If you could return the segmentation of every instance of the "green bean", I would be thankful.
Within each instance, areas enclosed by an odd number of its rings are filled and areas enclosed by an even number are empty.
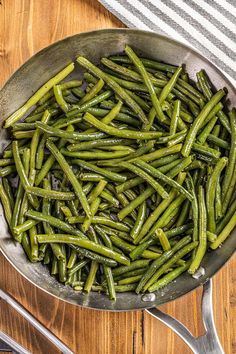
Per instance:
[[[37,175],[35,181],[35,185],[38,186],[48,173],[53,165],[56,159],[54,159],[56,158],[52,155],[51,154],[45,162],[41,169]],[[66,143],[66,141],[62,139],[59,142],[58,147],[59,149],[63,147]],[[73,131],[75,129],[71,126],[68,126],[66,131],[69,132]]]
[[[179,144],[171,147],[166,147],[161,149],[155,150],[155,151],[148,154],[146,154],[142,156],[140,156],[140,159],[146,162],[147,162],[159,159],[160,158],[165,157],[168,155],[174,154],[180,152],[182,148],[182,146],[183,145]]]
[[[145,162],[141,160],[138,160],[134,162],[134,163],[152,176],[158,179],[159,179],[170,186],[175,188],[187,198],[191,201],[193,199],[191,194],[184,188],[179,184],[166,175],[162,174],[162,173]]]
[[[215,207],[214,209],[215,202],[216,190],[217,182],[220,178],[220,174],[227,164],[228,160],[226,157],[222,157],[224,158],[219,159],[216,165],[215,166],[213,171],[209,178],[209,180],[207,186],[206,196],[207,216],[207,227],[208,231],[215,233],[216,229],[215,212]]]
[[[182,67],[178,67],[175,72],[170,79],[166,85],[162,90],[159,99],[161,104],[164,100],[165,100],[168,95],[172,90],[176,84],[178,78],[182,71]]]
[[[205,194],[204,190],[202,186],[199,186],[198,195],[198,199],[199,219],[199,244],[196,251],[195,258],[193,259],[188,271],[190,274],[194,274],[199,267],[202,260],[205,254],[207,245],[207,237],[206,233],[207,229],[207,217],[205,201]]]
[[[110,267],[104,266],[103,266],[105,278],[106,279],[106,283],[108,290],[110,300],[116,300],[116,291],[114,283],[112,271]]]
[[[74,64],[72,63],[71,63],[41,87],[37,92],[33,94],[25,104],[11,115],[10,117],[6,119],[4,127],[7,128],[11,126],[16,122],[20,120],[30,108],[36,104],[44,95],[46,93],[55,85],[67,76],[72,72],[74,68]]]
[[[7,178],[2,178],[3,187],[7,196],[9,200],[10,205],[12,210],[13,211],[15,203],[12,191],[12,188],[10,183]]]
[[[130,153],[130,152],[125,150],[109,152],[99,151],[77,151],[71,152],[64,148],[65,149],[61,149],[61,153],[65,156],[82,159],[88,160],[101,159],[107,159],[123,157],[131,154]]]
[[[181,274],[187,270],[188,270],[190,264],[190,260],[183,265],[180,266],[173,270],[169,272],[159,280],[158,281],[154,283],[153,288],[155,285],[155,291],[159,290],[159,289],[164,287],[171,282],[181,275]]]
[[[121,165],[121,166],[126,168],[130,170],[134,173],[136,174],[149,183],[161,196],[164,199],[168,198],[168,194],[162,186],[156,181],[147,173],[143,170],[137,166],[135,166],[130,163],[126,162],[122,162]]]
[[[73,267],[71,267],[68,271],[68,275],[70,276],[76,272],[84,267],[89,261],[90,260],[85,260],[87,259],[83,260],[82,260],[78,262],[79,263],[73,265]],[[67,267],[68,269],[68,266],[69,262],[68,262]],[[74,251],[76,250],[71,250]]]
[[[35,166],[37,170],[41,170],[42,167],[45,154],[45,146],[47,138],[45,134],[41,139],[38,145],[37,151],[36,154],[36,164]]]
[[[176,132],[178,121],[180,113],[180,108],[181,104],[180,100],[176,100],[174,103],[174,107],[171,119],[170,130],[170,135],[174,135]]]
[[[142,58],[141,59],[142,62],[146,67],[169,72],[174,73],[176,69],[176,66],[171,65],[163,63],[158,62],[153,60]],[[132,63],[131,59],[130,59],[126,56],[121,55],[123,56],[118,55],[120,56],[111,56],[109,57],[111,60],[115,62],[119,62],[128,64]]]
[[[48,148],[60,165],[60,166],[71,183],[74,189],[74,191],[76,195],[80,201],[83,208],[87,216],[90,217],[90,208],[86,197],[83,191],[82,187],[80,183],[74,174],[72,170],[67,162],[55,145],[49,140],[45,143]]]
[[[167,237],[170,238],[175,236],[180,235],[186,232],[191,229],[192,225],[193,227],[192,223],[187,223],[189,224],[185,224],[174,228],[170,230],[165,231]]]
[[[29,182],[24,169],[23,166],[20,155],[17,141],[13,141],[12,145],[13,151],[13,155],[17,171],[22,184],[24,188],[25,189],[30,186]],[[38,208],[39,204],[37,197],[30,195],[28,195],[28,199],[31,205],[36,209]]]
[[[217,237],[217,235],[213,233],[212,233],[209,231],[207,231],[207,239],[209,242],[213,242],[216,241]]]
[[[193,150],[204,155],[214,158],[219,158],[221,154],[220,152],[207,146],[201,145],[197,143],[193,143],[192,146]]]
[[[217,239],[212,243],[211,243],[210,247],[213,249],[215,249],[219,247],[227,238],[230,234],[231,232],[234,228],[236,224],[236,213],[235,211],[229,220],[227,220],[227,224],[225,221],[224,224],[225,224],[223,229],[221,231],[217,237]]]
[[[179,250],[182,250],[185,246],[189,244],[191,240],[191,236],[187,236],[183,238],[170,250],[164,252],[158,259],[154,260],[143,275],[135,291],[136,291],[137,294],[140,293],[150,280],[159,268],[169,260],[171,260],[175,254],[176,252],[177,254]],[[114,270],[113,273],[114,275]]]
[[[227,150],[230,150],[230,144],[226,141],[215,136],[211,134],[209,134],[207,138],[208,141],[214,143],[214,144]]]
[[[95,148],[107,146],[110,147],[117,145],[128,145],[130,144],[130,140],[128,139],[121,139],[115,138],[111,138],[109,139],[102,139],[93,141],[83,142],[75,144],[71,144],[67,146],[67,149],[70,151],[80,151],[89,150]]]
[[[76,235],[82,238],[85,238],[85,235],[79,230],[74,228],[70,225],[63,221],[62,221],[55,217],[47,215],[42,214],[42,213],[31,210],[29,210],[24,214],[28,217],[32,219],[37,221],[41,221],[49,223],[50,225],[60,229],[61,230],[65,232],[71,233],[72,235]]]
[[[170,163],[160,167],[158,169],[161,173],[166,174],[174,168],[174,167],[179,166],[179,165],[182,161],[182,159],[179,159],[175,160],[171,162]],[[151,163],[151,167],[152,166],[155,164]]]
[[[106,257],[110,258],[122,264],[129,265],[130,261],[125,257],[110,249],[104,246],[94,243],[96,242],[76,237],[78,236],[67,234],[41,234],[43,235],[38,234],[37,237],[39,243],[55,243],[53,242],[62,243],[66,243],[73,244],[86,249],[91,250]]]
[[[217,222],[222,216],[222,200],[221,187],[220,180],[218,179],[216,187],[215,205],[215,218]]]
[[[149,216],[145,222],[139,234],[135,239],[134,242],[135,244],[139,243],[148,232],[151,228],[152,226],[160,216],[168,207],[174,199],[176,196],[176,190],[172,189],[170,193],[168,199],[162,201],[157,207]],[[181,173],[179,176],[178,180],[179,184],[182,184],[184,180],[186,175],[185,173]]]
[[[82,112],[86,112],[88,108],[90,108],[94,106],[107,99],[113,95],[113,92],[110,90],[106,90],[108,91],[105,91],[99,95],[86,102],[80,106],[78,105],[73,105],[73,109],[66,113],[66,117],[69,118],[73,118]]]
[[[125,252],[129,254],[136,248],[135,246],[121,239],[117,236],[116,235],[112,235],[110,238],[113,244],[117,247],[121,249]],[[142,258],[153,259],[159,258],[160,254],[148,250],[144,250],[142,254],[141,253]]]
[[[99,139],[104,137],[106,136],[103,132],[87,133],[69,132],[53,127],[50,126],[41,122],[37,122],[36,125],[40,130],[50,136],[56,136],[62,138],[66,140],[83,140],[87,141],[95,139]]]
[[[130,252],[129,256],[133,261],[141,257],[143,253],[150,245],[153,245],[157,242],[152,238],[144,242],[136,247]]]
[[[85,172],[81,173],[78,176],[81,181],[83,181],[98,182],[102,179],[104,179],[104,176],[102,176],[96,173]]]
[[[188,167],[192,162],[193,158],[192,156],[188,156],[188,157],[183,159],[175,166],[166,173],[166,176],[170,178],[173,178]],[[160,169],[159,170],[161,173]]]
[[[55,98],[58,104],[62,111],[66,113],[67,112],[68,112],[70,108],[69,105],[65,100],[63,96],[62,89],[60,85],[55,85],[53,88]]]
[[[199,239],[199,206],[197,197],[195,192],[194,183],[192,178],[190,174],[189,173],[187,180],[186,178],[186,183],[189,191],[192,193],[193,197],[193,199],[191,203],[192,209],[193,228],[193,233],[192,235],[193,241],[198,241]]]
[[[71,161],[73,164],[77,164],[82,167],[89,170],[100,174],[108,179],[113,181],[116,182],[122,182],[126,181],[127,178],[124,176],[114,172],[108,171],[102,168],[100,168],[89,162],[77,159],[75,159]]]
[[[84,291],[86,292],[90,292],[95,279],[96,274],[98,269],[98,265],[99,265],[96,261],[92,261],[91,264],[89,273],[84,286]]]
[[[95,217],[91,217],[91,222],[94,224],[100,224],[108,226],[121,231],[129,232],[130,228],[124,224],[116,221],[114,221],[105,217],[99,216],[93,216]],[[79,223],[83,223],[85,218],[84,216],[75,216],[67,218],[68,223],[70,224]]]
[[[154,235],[156,239],[157,238],[159,240],[161,245],[163,249],[163,251],[167,251],[172,248],[171,247],[168,239],[165,233],[161,228],[157,228]]]
[[[104,85],[104,81],[101,79],[98,80],[98,81],[92,88],[89,92],[82,97],[79,103],[80,105],[90,100],[96,96],[102,89]]]
[[[143,82],[143,78],[136,72],[123,66],[117,64],[106,58],[102,58],[101,60],[102,64],[103,64],[112,70],[125,76],[127,76],[127,78],[130,78],[135,81]],[[149,73],[147,73],[152,83],[155,84],[155,82],[158,86],[159,81],[153,75]]]
[[[7,222],[9,226],[11,225],[12,217],[12,210],[9,198],[6,192],[2,183],[1,181],[0,184],[0,198],[3,206],[4,212]]]
[[[17,235],[18,235],[26,231],[31,229],[33,227],[38,224],[38,221],[34,220],[28,220],[26,221],[22,224],[18,225],[13,228],[13,232]]]
[[[117,262],[115,260],[105,257],[102,256],[87,249],[80,247],[76,247],[75,245],[71,244],[70,243],[70,247],[76,251],[81,257],[85,257],[89,259],[97,261],[99,263],[104,264],[111,267],[115,267],[117,266]]]
[[[210,112],[214,107],[222,98],[225,94],[224,90],[219,90],[203,108],[199,115],[198,116],[193,123],[188,132],[185,142],[183,146],[182,151],[183,156],[187,157],[190,153],[193,144],[196,137],[197,133],[200,128],[202,124],[202,123]]]
[[[130,265],[126,266],[120,266],[114,269],[112,269],[113,276],[116,277],[134,270],[139,269],[145,268],[149,265],[150,261],[151,260],[147,260],[141,259],[143,260],[139,260],[131,262]]]
[[[38,196],[49,199],[68,200],[74,200],[76,197],[74,193],[72,192],[64,192],[60,191],[52,190],[45,191],[43,188],[35,187],[27,187],[26,190],[27,195],[30,194]]]
[[[107,85],[111,87],[119,97],[120,97],[126,102],[129,107],[131,107],[138,116],[143,123],[147,123],[147,119],[144,113],[138,104],[123,90],[122,89],[119,84],[118,84],[106,74],[101,70],[95,66],[86,59],[82,57],[77,57],[77,62],[82,66],[91,72],[96,76],[105,81]]]
[[[207,123],[202,131],[198,136],[197,139],[199,142],[199,143],[204,144],[208,136],[214,127],[218,119],[218,118],[219,117],[215,116],[208,122],[210,123]]]
[[[2,158],[4,159],[0,159],[0,167],[3,167],[14,164],[14,159],[8,158]]]
[[[192,251],[194,249],[195,249],[198,244],[198,242],[192,242],[184,247],[174,255],[172,259],[171,259],[161,266],[149,281],[145,286],[144,289],[145,290],[149,289],[147,290],[150,292],[156,291],[157,287],[159,287],[159,284],[156,282],[159,277],[164,273],[174,264],[185,255]]]
[[[29,230],[29,236],[31,248],[31,258],[33,262],[39,261],[38,260],[38,252],[39,250],[37,238],[37,231],[36,226],[32,226]]]
[[[110,135],[116,136],[121,138],[132,139],[141,139],[139,140],[153,139],[157,138],[163,134],[160,132],[141,132],[130,130],[123,129],[121,130],[112,127],[105,124],[98,120],[93,116],[91,114],[87,112],[84,116],[84,120],[97,128],[103,132],[104,132]]]
[[[219,110],[217,114],[218,117],[222,125],[226,128],[229,133],[231,133],[231,126],[229,122],[228,118],[225,113],[221,110]],[[220,108],[223,108],[223,104],[222,107]]]
[[[134,240],[137,237],[141,229],[145,219],[147,210],[146,203],[146,201],[144,201],[140,206],[138,210],[138,213],[137,218],[135,222],[134,226],[131,231],[130,235]]]
[[[16,172],[16,168],[15,165],[8,165],[10,166],[6,166],[0,169],[0,177],[5,177],[15,172]]]
[[[87,199],[90,204],[101,194],[105,187],[107,183],[108,182],[104,180],[100,180],[98,184],[96,186],[90,193]]]
[[[141,61],[130,47],[126,45],[125,47],[125,51],[126,53],[129,57],[138,70],[143,79],[145,84],[148,89],[152,102],[154,108],[155,108],[158,119],[162,122],[166,120],[166,118],[162,110],[161,105],[161,100],[159,101],[154,90],[153,84],[152,81],[145,68]],[[149,123],[144,121],[143,121],[144,124]]]

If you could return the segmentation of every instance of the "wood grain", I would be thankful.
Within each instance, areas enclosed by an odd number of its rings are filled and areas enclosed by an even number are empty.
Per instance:
[[[0,287],[8,292],[22,304],[47,327],[65,342],[75,353],[84,354],[187,354],[192,352],[174,333],[147,314],[141,312],[111,313],[88,310],[73,306],[57,300],[36,288],[22,277],[4,258],[0,255]],[[99,28],[124,27],[121,22],[114,17],[95,0],[0,0],[0,86],[4,83],[14,70],[37,51],[51,43],[72,34]],[[214,277],[214,302],[216,326],[226,354],[236,354],[236,258],[234,258]],[[1,302],[0,328],[9,334],[34,354],[58,353],[58,351],[13,310]],[[203,330],[200,318],[200,289],[182,298],[163,307],[163,309],[185,323],[194,334],[199,335]]]

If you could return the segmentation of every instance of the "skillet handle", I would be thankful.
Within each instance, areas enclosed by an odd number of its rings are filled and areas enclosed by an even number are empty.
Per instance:
[[[51,332],[45,327],[35,318],[20,304],[16,301],[9,295],[7,293],[0,289],[0,298],[8,304],[13,308],[20,314],[33,326],[46,338],[50,341],[64,354],[74,354],[68,347]]]
[[[146,312],[147,312],[165,324],[181,337],[185,342],[191,349],[195,354],[225,354],[219,340],[216,330],[214,322],[213,314],[212,293],[212,280],[210,279],[203,285],[202,302],[201,306],[202,308],[202,314],[203,322],[205,329],[205,334],[198,337],[194,337],[188,329],[180,322],[171,316],[162,312],[156,308],[147,309]]]

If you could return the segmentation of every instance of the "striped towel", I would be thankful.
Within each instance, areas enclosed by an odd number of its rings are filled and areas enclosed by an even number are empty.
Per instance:
[[[236,84],[236,0],[98,0],[126,25],[129,27],[155,31],[169,36],[195,48],[221,69],[231,81],[232,83]]]

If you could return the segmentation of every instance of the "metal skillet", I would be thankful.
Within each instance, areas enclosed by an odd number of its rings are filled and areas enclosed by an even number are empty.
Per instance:
[[[152,315],[166,324],[182,337],[195,353],[215,353],[219,354],[223,352],[216,333],[213,319],[211,293],[212,291],[210,279],[227,261],[233,254],[236,247],[236,231],[228,238],[221,248],[206,254],[202,264],[204,271],[201,277],[195,279],[188,274],[181,275],[178,279],[161,290],[156,292],[154,297],[144,299],[141,294],[129,293],[117,294],[117,302],[111,302],[106,295],[92,292],[88,295],[77,293],[72,289],[57,282],[41,264],[33,264],[28,261],[20,245],[14,243],[8,231],[1,206],[0,209],[0,250],[14,267],[33,284],[52,295],[60,299],[76,305],[94,309],[116,311],[140,310],[144,309]],[[5,119],[25,102],[38,88],[80,54],[86,57],[94,63],[98,63],[101,57],[122,52],[126,43],[132,46],[139,54],[149,58],[177,65],[184,63],[191,77],[195,76],[196,72],[202,68],[206,70],[216,88],[227,87],[229,106],[236,105],[236,92],[226,77],[208,60],[192,49],[176,41],[157,34],[138,30],[126,29],[108,29],[79,34],[66,38],[47,47],[35,55],[16,71],[0,91],[0,114],[1,120]],[[205,335],[197,338],[193,337],[189,331],[175,319],[163,313],[155,307],[176,299],[195,289],[203,284],[203,297],[202,305],[203,319],[206,331]],[[0,153],[6,139],[5,132],[0,130]],[[72,78],[81,74],[81,69],[77,66]]]

